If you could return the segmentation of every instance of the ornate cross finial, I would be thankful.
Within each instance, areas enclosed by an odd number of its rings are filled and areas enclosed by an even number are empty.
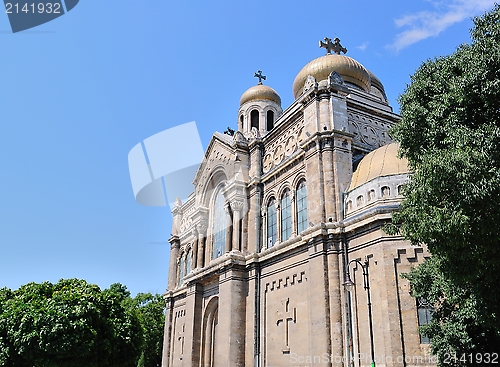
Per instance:
[[[333,43],[330,38],[325,37],[324,40],[326,42],[320,41],[319,42],[319,47],[321,48],[325,48],[327,52],[327,54],[331,54],[331,51],[334,51],[338,56],[342,52],[345,54],[347,51],[347,49],[343,47],[340,43],[340,42],[339,38],[335,38]]]
[[[262,71],[261,70],[257,70],[259,71],[254,74],[254,77],[257,77],[259,80],[258,85],[262,85],[262,80],[266,80],[266,76],[262,75]]]

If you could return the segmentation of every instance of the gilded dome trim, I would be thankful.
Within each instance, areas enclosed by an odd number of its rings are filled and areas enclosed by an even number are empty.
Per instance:
[[[281,106],[281,99],[277,92],[272,88],[265,85],[259,84],[252,87],[243,93],[240,99],[240,106],[246,103],[251,101],[262,100],[267,100],[272,101]]]
[[[371,80],[369,71],[359,62],[345,55],[329,54],[315,59],[305,65],[297,75],[293,84],[293,93],[295,100],[299,97],[308,75],[312,75],[318,82],[327,79],[332,71],[336,71],[341,75],[345,82],[351,83],[369,93],[371,86]]]

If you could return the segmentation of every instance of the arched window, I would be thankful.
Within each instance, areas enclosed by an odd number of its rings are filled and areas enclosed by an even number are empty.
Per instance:
[[[256,110],[252,110],[250,115],[251,119],[251,128],[255,127],[258,131],[259,129],[259,112]]]
[[[274,245],[275,241],[276,243],[277,224],[275,199],[274,198],[269,201],[267,208],[267,246],[268,248]]]
[[[180,258],[179,265],[179,271],[178,286],[180,286],[182,285],[185,273],[185,266],[184,253],[182,253]]]
[[[226,237],[226,230],[225,226],[226,220],[226,216],[224,207],[225,203],[224,197],[220,189],[217,193],[214,204],[213,215],[213,231],[212,229],[213,236],[212,240],[213,245],[212,254],[212,260],[222,255],[224,251],[225,247]]]
[[[358,207],[363,205],[364,203],[364,199],[362,195],[361,195],[357,197],[356,202],[356,203]]]
[[[186,259],[186,275],[190,273],[191,272],[192,264],[192,253],[191,249],[187,252]]]
[[[399,185],[398,187],[397,185],[397,191],[398,195],[403,195],[403,189],[404,189],[403,185]]]
[[[287,189],[284,193],[281,199],[281,241],[285,241],[290,238],[292,231],[292,212],[291,205],[290,190]]]
[[[383,198],[391,196],[390,195],[390,188],[387,186],[385,186],[381,188],[381,193]]]
[[[240,117],[240,130],[243,130],[243,126],[244,118],[243,113]]]
[[[274,112],[270,110],[268,111],[267,112],[266,120],[267,124],[267,131],[271,131],[273,129],[274,125]]]
[[[419,327],[426,325],[430,323],[432,319],[433,306],[424,298],[419,298],[421,299],[417,299],[417,311],[418,323]],[[420,333],[420,344],[429,344],[431,340],[425,334]]]
[[[297,219],[297,225],[298,233],[300,233],[307,228],[307,197],[306,184],[305,180],[302,180],[297,187],[296,194]]]

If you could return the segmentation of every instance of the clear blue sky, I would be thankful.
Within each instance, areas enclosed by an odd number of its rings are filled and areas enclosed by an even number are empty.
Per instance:
[[[82,0],[73,10],[58,19],[27,31],[12,35],[6,14],[0,16],[0,106],[0,285],[15,289],[28,282],[74,277],[81,278],[105,288],[116,281],[127,285],[131,292],[164,292],[167,282],[171,217],[167,207],[144,207],[135,202],[128,172],[127,155],[133,146],[153,134],[185,122],[196,121],[205,147],[214,131],[236,126],[239,96],[257,82],[252,73],[262,68],[269,85],[280,93],[284,109],[292,102],[292,84],[295,76],[306,63],[325,52],[317,47],[319,39],[339,37],[351,56],[371,70],[383,83],[392,106],[398,111],[397,99],[417,67],[427,59],[451,53],[459,44],[470,41],[471,17],[494,7],[491,0],[407,1],[395,0],[321,1],[121,1]]]

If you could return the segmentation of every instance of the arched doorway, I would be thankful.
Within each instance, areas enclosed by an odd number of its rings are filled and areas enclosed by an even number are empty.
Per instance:
[[[213,297],[208,304],[205,310],[203,321],[203,335],[201,359],[201,367],[214,367],[217,356],[217,340],[218,318],[218,297]]]

